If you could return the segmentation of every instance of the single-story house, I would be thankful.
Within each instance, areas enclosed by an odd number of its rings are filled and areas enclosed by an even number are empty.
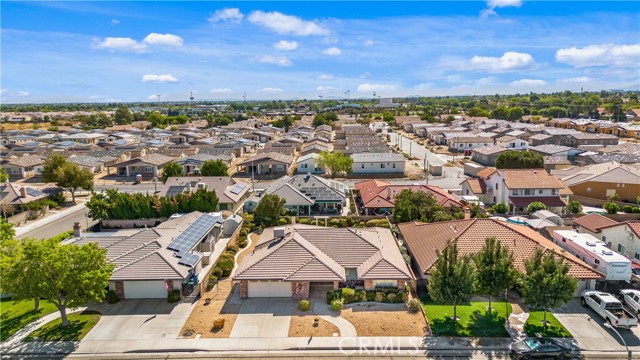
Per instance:
[[[477,147],[471,150],[471,160],[483,165],[488,166],[495,166],[498,156],[510,150],[501,146],[495,145],[489,146],[483,146]]]
[[[316,174],[324,174],[325,170],[322,166],[317,163],[319,156],[317,153],[310,153],[306,155],[300,156],[296,162],[296,168],[298,173],[301,174],[311,173]]]
[[[10,157],[7,159],[3,159],[1,165],[5,170],[9,176],[10,179],[15,180],[35,176],[39,176],[41,175],[45,160],[41,157],[36,155],[25,155],[18,157]]]
[[[528,141],[511,136],[506,135],[496,138],[496,144],[505,148],[514,150],[527,149],[529,145]]]
[[[111,166],[117,168],[117,175],[129,177],[141,174],[144,179],[150,179],[158,176],[161,169],[167,164],[174,161],[174,158],[158,154],[149,154],[136,158],[130,159],[130,160],[118,163]]]
[[[183,167],[184,174],[190,174],[194,173],[196,169],[201,169],[205,161],[210,161],[221,160],[228,166],[230,165],[232,160],[233,160],[232,156],[226,155],[214,155],[206,153],[199,153],[192,156],[188,156],[181,159],[176,162]]]
[[[243,173],[247,175],[253,175],[276,174],[286,175],[288,173],[289,169],[293,162],[293,156],[272,152],[267,153],[263,153],[257,154],[246,160],[237,164],[238,173]]]
[[[0,213],[3,214],[8,211],[10,206],[15,211],[15,207],[20,207],[21,211],[23,206],[31,202],[45,198],[48,195],[40,189],[33,187],[9,182],[4,184],[0,184]]]
[[[466,150],[470,150],[478,147],[489,146],[494,145],[494,140],[489,137],[480,137],[458,136],[460,137],[455,137],[448,141],[448,145],[450,150],[456,152],[463,152]]]
[[[601,279],[605,276],[574,256],[566,252],[561,248],[532,229],[526,226],[493,219],[467,219],[461,220],[428,223],[414,222],[402,223],[398,225],[406,246],[418,271],[416,276],[428,282],[430,271],[437,260],[437,252],[442,251],[451,240],[457,242],[458,251],[463,255],[474,254],[481,250],[485,243],[486,238],[493,237],[514,254],[514,267],[524,273],[524,261],[532,257],[536,249],[546,251],[555,251],[569,266],[569,275],[578,279],[578,287],[574,296],[580,296],[581,291],[587,289],[594,289],[596,281]]]
[[[576,217],[573,221],[573,225],[579,233],[587,233],[601,239],[601,228],[611,225],[619,224],[618,222],[605,216],[595,213],[591,214],[588,214],[580,217]]]
[[[405,168],[405,159],[402,154],[388,153],[356,153],[351,155],[353,162],[352,166],[353,174],[404,174]]]
[[[169,177],[164,185],[159,191],[158,195],[162,197],[171,196],[182,193],[192,193],[200,189],[215,192],[219,200],[216,209],[217,211],[226,210],[235,211],[242,205],[244,200],[250,193],[250,186],[247,184],[234,179],[230,177],[200,176],[202,177]]]
[[[279,297],[301,299],[308,299],[311,287],[323,286],[328,290],[342,287],[361,288],[371,290],[383,286],[404,287],[407,281],[412,280],[412,274],[404,261],[395,238],[389,229],[381,228],[332,228],[304,225],[293,225],[289,226],[265,229],[253,252],[244,257],[232,279],[240,282],[240,298]]]

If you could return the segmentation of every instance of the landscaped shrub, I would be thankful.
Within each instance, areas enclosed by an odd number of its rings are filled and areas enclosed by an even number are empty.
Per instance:
[[[632,210],[633,213],[640,213],[640,207],[633,207]]]
[[[397,293],[396,302],[398,303],[402,302],[406,302],[408,298],[408,294],[407,292],[402,290]]]
[[[286,218],[281,218],[277,221],[277,225],[284,225],[288,224],[288,222]]]
[[[237,245],[228,245],[226,251],[235,255],[238,252],[239,248]]]
[[[217,278],[223,277],[222,276],[223,272],[222,268],[215,266],[212,272],[213,275]]]
[[[342,310],[344,306],[343,301],[342,299],[336,299],[332,301],[330,306],[332,311],[340,311]]]
[[[633,209],[633,207],[629,205],[624,205],[623,208],[623,212],[628,213],[632,213]]]
[[[356,225],[355,226],[355,227],[362,228],[366,226],[365,224],[366,223],[362,221],[360,222]]]
[[[296,222],[300,224],[308,224],[310,223],[310,219],[306,218],[299,218],[301,219],[297,219]]]
[[[407,309],[410,313],[416,313],[419,311],[420,311],[421,304],[420,304],[419,300],[418,300],[414,298],[407,301],[406,305]]]
[[[356,301],[355,296],[355,290],[350,288],[342,288],[342,298],[344,299],[344,303],[348,304],[352,303]]]
[[[393,293],[395,294],[400,290],[396,287],[390,286],[383,286],[379,287],[376,287],[376,291],[381,292],[382,292],[386,295],[387,294]]]
[[[60,193],[54,193],[48,196],[49,199],[55,202],[59,206],[65,203],[66,201],[66,199],[63,193],[59,192]]]
[[[248,235],[250,231],[248,228],[244,227],[243,227],[240,232],[239,234],[241,238],[243,236],[246,238]]]
[[[362,302],[367,301],[367,299],[366,292],[363,290],[356,290],[355,293],[355,301],[358,302]]]
[[[390,228],[390,226],[389,222],[385,219],[373,219],[366,222],[366,227],[379,227]]]
[[[340,221],[341,220],[333,218],[335,219],[330,219],[328,223],[329,225],[330,226],[335,227],[339,227],[340,225]]]
[[[337,291],[328,291],[326,295],[327,304],[331,304],[332,301],[340,298],[340,294],[338,289]]]
[[[222,271],[221,277],[228,277],[233,269],[235,263],[234,254],[233,254],[229,252],[224,252],[220,257],[217,263],[216,262],[216,267],[218,267],[223,270]]]
[[[106,299],[109,304],[114,304],[118,302],[119,300],[115,291],[113,290],[109,290],[106,295]]]
[[[245,239],[240,239],[242,240],[238,240],[237,243],[238,247],[243,249],[244,248],[248,245],[248,241]]]
[[[298,309],[302,311],[306,311],[310,310],[311,305],[309,301],[307,300],[300,300],[298,304]]]
[[[369,301],[375,301],[376,296],[376,292],[372,290],[370,290],[366,292],[366,300]]]
[[[375,297],[375,301],[378,302],[382,302],[386,299],[386,295],[382,292],[376,292]]]
[[[225,323],[225,319],[223,318],[218,318],[214,320],[214,324],[212,330],[213,332],[218,331],[222,329],[224,327]]]
[[[168,294],[167,299],[169,303],[174,303],[180,301],[180,290],[175,289],[175,290],[170,291]]]
[[[388,293],[386,298],[386,302],[390,303],[394,303],[396,299],[397,295],[397,294],[392,293]]]

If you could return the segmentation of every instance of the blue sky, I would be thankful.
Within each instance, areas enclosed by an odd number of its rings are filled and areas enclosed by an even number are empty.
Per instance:
[[[425,96],[541,92],[565,90],[638,89],[640,84],[640,2],[490,0],[463,2],[364,2],[13,2],[1,1],[1,87],[3,103],[139,101],[154,100],[186,100],[192,90],[196,99],[241,99],[245,92],[248,99],[343,98],[348,90],[350,98],[371,98],[374,92],[383,97],[420,95]]]

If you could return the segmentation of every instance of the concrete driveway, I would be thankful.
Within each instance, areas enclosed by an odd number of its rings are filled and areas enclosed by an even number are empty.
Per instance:
[[[102,316],[98,323],[82,341],[126,340],[140,340],[170,338],[174,339],[178,337],[181,329],[193,309],[194,304],[183,302],[172,304],[168,303],[166,299],[140,299],[136,300],[124,300],[112,305],[104,303],[89,307],[89,309],[101,312]]]
[[[297,302],[288,298],[254,298],[250,299],[244,299],[234,325],[230,334],[230,338],[256,338],[279,337],[288,337],[288,333],[291,319],[291,315],[297,305]]]
[[[599,315],[589,308],[581,306],[579,297],[552,312],[556,317],[574,337],[578,346],[584,350],[617,350],[624,351],[625,347],[619,337],[611,330],[604,327],[604,321]],[[640,329],[637,327],[631,330],[619,329],[618,331],[632,351],[640,351]]]

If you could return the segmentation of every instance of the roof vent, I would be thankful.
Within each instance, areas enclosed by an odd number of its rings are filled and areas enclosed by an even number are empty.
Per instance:
[[[601,250],[602,254],[607,255],[613,255],[613,252],[609,249],[603,249]]]
[[[586,243],[587,246],[595,247],[596,246],[596,242],[594,241],[587,240]]]
[[[274,237],[277,238],[284,238],[285,236],[285,228],[283,227],[278,227],[274,228]]]

